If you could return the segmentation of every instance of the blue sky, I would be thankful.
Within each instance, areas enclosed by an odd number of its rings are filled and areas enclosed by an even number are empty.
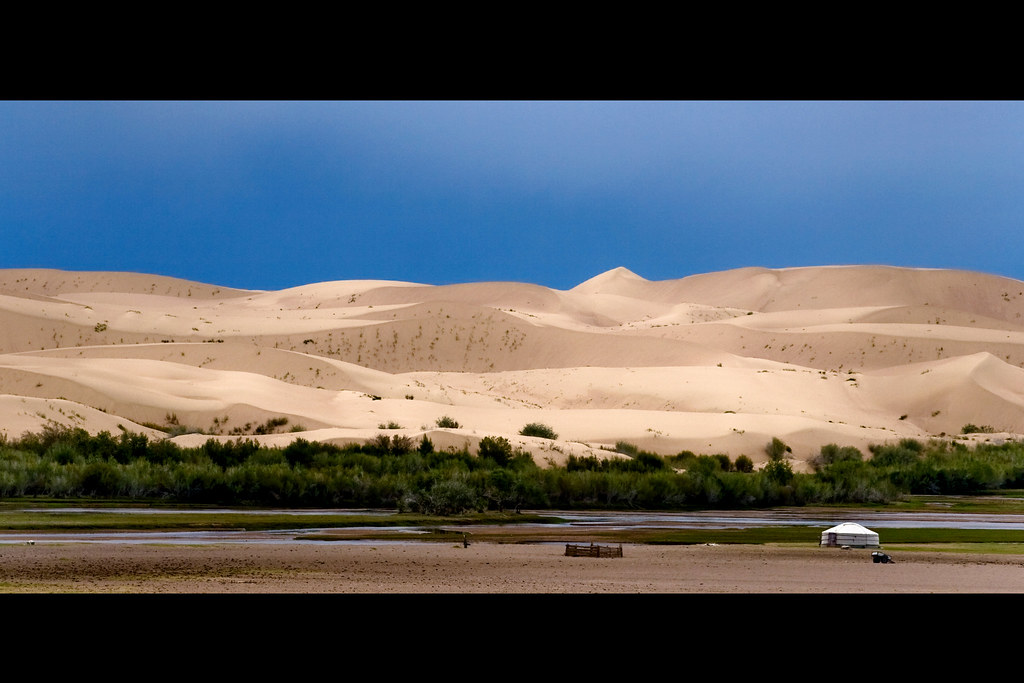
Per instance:
[[[3,101],[0,105],[0,266],[129,271],[162,274],[233,287],[269,289],[340,279],[391,279],[437,284],[483,281],[521,281],[565,289],[618,265],[654,281],[745,266],[779,267],[862,263],[977,270],[1024,280],[1024,101],[855,101],[569,101],[89,102]]]

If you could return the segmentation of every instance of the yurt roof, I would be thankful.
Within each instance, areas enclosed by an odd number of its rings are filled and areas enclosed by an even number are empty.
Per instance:
[[[824,533],[853,534],[867,534],[877,536],[877,533],[866,528],[859,524],[850,522],[845,522],[826,530]]]

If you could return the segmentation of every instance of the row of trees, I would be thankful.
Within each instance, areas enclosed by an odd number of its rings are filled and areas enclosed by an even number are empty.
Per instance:
[[[247,438],[224,442],[213,439],[196,448],[182,448],[168,440],[150,441],[147,436],[125,432],[116,437],[105,432],[93,437],[83,430],[51,426],[14,440],[0,439],[0,499],[36,496],[78,498],[126,498],[182,503],[311,507],[384,507],[435,514],[450,514],[474,510],[605,508],[683,509],[716,507],[729,508],[826,503],[885,503],[908,493],[957,494],[1024,486],[1024,444],[980,445],[973,449],[957,443],[908,441],[872,447],[869,459],[856,448],[827,444],[812,461],[813,473],[793,473],[786,445],[775,438],[766,448],[768,462],[757,471],[749,458],[685,453],[664,457],[621,443],[617,449],[627,458],[569,457],[564,467],[538,467],[529,454],[516,449],[503,437],[484,437],[475,455],[465,450],[436,450],[430,440],[380,437],[364,445],[337,446],[298,439],[285,448],[267,447]]]

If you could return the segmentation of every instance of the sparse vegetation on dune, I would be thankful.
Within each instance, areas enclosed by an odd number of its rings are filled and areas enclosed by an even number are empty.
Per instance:
[[[962,434],[985,433],[993,433],[996,431],[993,427],[986,425],[978,426],[971,423],[967,423],[962,427],[961,432]]]
[[[557,433],[549,426],[542,423],[534,422],[526,425],[520,430],[519,435],[537,437],[554,440],[558,438]]]

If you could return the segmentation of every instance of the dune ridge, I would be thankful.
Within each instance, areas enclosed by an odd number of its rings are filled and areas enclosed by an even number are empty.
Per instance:
[[[504,436],[542,462],[563,463],[569,454],[615,457],[609,449],[621,440],[667,455],[684,450],[765,459],[764,446],[775,435],[790,444],[797,469],[828,443],[860,447],[907,438],[955,438],[967,423],[992,427],[992,432],[969,438],[1008,439],[1024,433],[1024,281],[980,273],[876,266],[824,266],[780,269],[745,268],[654,282],[618,267],[564,291],[526,283],[470,283],[438,286],[378,280],[339,280],[274,291],[242,290],[140,273],[73,272],[48,269],[0,269],[0,435],[15,437],[53,421],[95,432],[123,428],[163,439],[172,423],[204,432],[173,436],[182,445],[243,436],[281,445],[297,437],[343,443],[373,439],[383,428],[418,439],[425,434],[440,447],[473,447],[483,436]],[[544,422],[560,435],[555,441],[517,434],[529,422]],[[253,426],[281,416],[289,421],[274,434],[255,435]],[[436,427],[442,415],[458,421],[456,430]]]

